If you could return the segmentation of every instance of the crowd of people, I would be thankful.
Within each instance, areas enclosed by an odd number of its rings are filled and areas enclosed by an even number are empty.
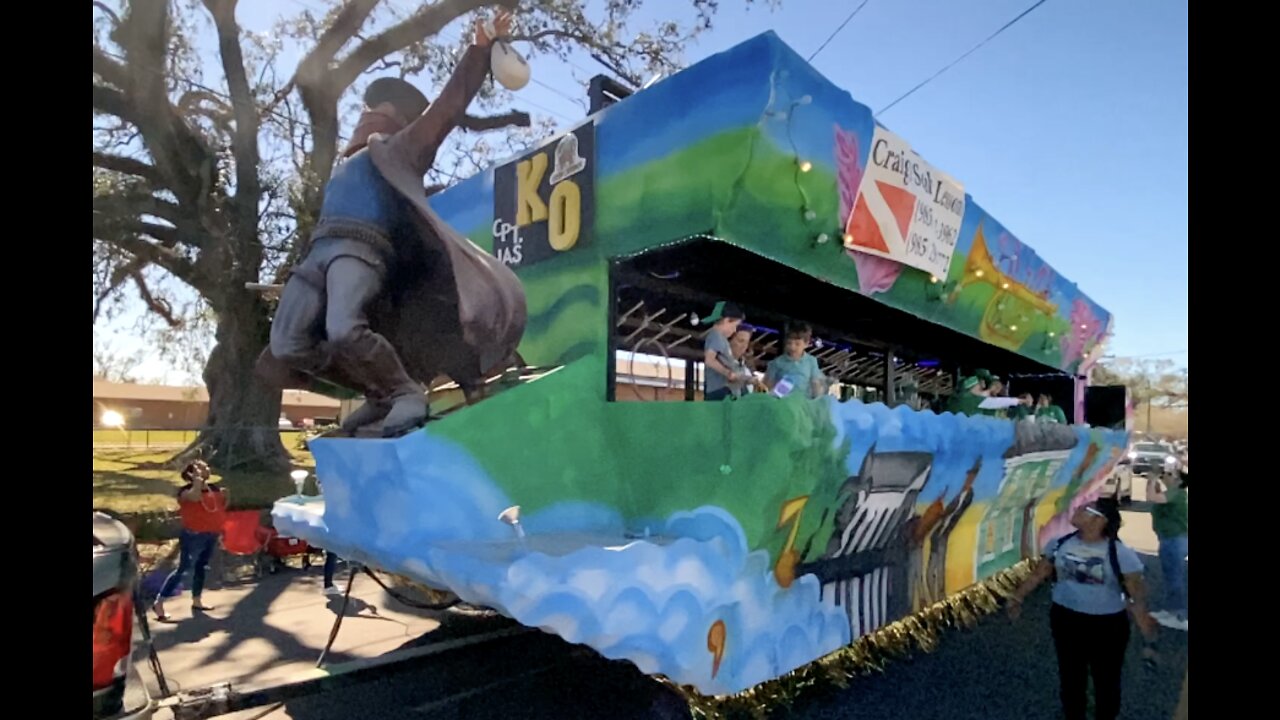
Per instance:
[[[783,332],[784,347],[782,353],[768,363],[762,375],[756,372],[749,354],[752,338],[752,330],[744,325],[745,315],[737,304],[721,301],[701,323],[710,326],[704,341],[705,386],[704,399],[710,401],[734,399],[753,392],[771,392],[781,397],[798,390],[812,399],[827,394],[831,387],[831,380],[823,373],[815,356],[808,351],[813,342],[813,330],[806,322],[788,321]],[[1006,396],[1007,388],[1001,377],[980,369],[963,379],[944,407],[940,399],[917,396],[915,380],[906,375],[898,381],[897,396],[900,401],[920,410],[947,411],[957,414],[980,415],[1018,420],[1033,419],[1038,422],[1068,423],[1066,415],[1049,394],[1020,393],[1016,403],[1000,407],[983,407],[985,400]]]
[[[740,397],[750,392],[772,392],[778,395],[786,395],[798,390],[813,399],[826,394],[830,388],[829,380],[822,372],[816,358],[808,352],[813,333],[809,325],[799,322],[788,323],[784,331],[784,352],[769,362],[762,378],[752,368],[748,353],[752,337],[750,330],[742,326],[745,315],[736,304],[720,301],[703,323],[711,326],[704,341],[704,359],[706,370],[704,398],[709,401],[721,401]]]

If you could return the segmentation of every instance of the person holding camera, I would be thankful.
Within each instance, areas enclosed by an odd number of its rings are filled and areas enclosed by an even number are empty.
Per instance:
[[[188,482],[178,491],[177,497],[182,528],[179,540],[180,557],[178,566],[166,579],[152,608],[160,622],[171,620],[164,607],[164,599],[173,594],[188,571],[192,573],[192,606],[194,613],[213,609],[201,601],[207,567],[222,535],[226,519],[229,493],[216,484],[209,482],[211,475],[209,466],[200,459],[189,463],[182,471],[182,478]]]

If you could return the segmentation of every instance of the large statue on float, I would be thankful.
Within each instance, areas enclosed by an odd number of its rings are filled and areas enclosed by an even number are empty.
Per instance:
[[[367,402],[343,422],[343,430],[352,434],[380,423],[382,436],[396,436],[424,424],[429,413],[423,382],[447,374],[470,395],[488,374],[505,369],[514,359],[528,313],[524,292],[514,272],[443,222],[427,204],[423,181],[447,135],[457,126],[493,67],[506,85],[521,85],[528,79],[528,67],[501,39],[510,33],[510,14],[502,14],[491,24],[477,23],[474,40],[434,104],[402,78],[382,78],[371,83],[364,96],[365,110],[329,182],[310,247],[285,284],[271,329],[270,344],[258,361],[258,373],[275,386],[309,388],[318,380],[363,392]],[[511,56],[518,60],[515,80],[511,76]]]

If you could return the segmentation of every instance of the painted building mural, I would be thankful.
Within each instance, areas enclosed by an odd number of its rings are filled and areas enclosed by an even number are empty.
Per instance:
[[[274,509],[276,528],[346,556],[455,594],[707,694],[734,693],[781,675],[1014,564],[1065,531],[1069,512],[1094,494],[1125,446],[1124,433],[920,412],[874,404],[753,395],[732,403],[605,403],[609,261],[704,233],[1053,367],[1075,372],[1095,353],[1112,319],[940,174],[898,144],[898,158],[930,177],[913,187],[896,187],[892,167],[868,173],[878,132],[869,110],[824,79],[770,33],[705,60],[611,108],[574,132],[432,198],[432,205],[448,222],[516,268],[528,294],[529,321],[520,352],[528,364],[560,368],[395,440],[320,439],[310,443],[326,497],[281,500]],[[498,519],[513,506],[521,507],[517,526]]]

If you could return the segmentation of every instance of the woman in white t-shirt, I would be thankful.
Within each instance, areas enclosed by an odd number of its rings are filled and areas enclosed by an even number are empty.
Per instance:
[[[1118,540],[1121,518],[1118,506],[1113,499],[1100,499],[1081,507],[1071,521],[1078,531],[1050,543],[1031,576],[1016,589],[1007,606],[1012,619],[1018,619],[1024,598],[1046,580],[1054,579],[1050,624],[1058,659],[1062,707],[1067,720],[1085,720],[1088,677],[1092,674],[1097,720],[1114,720],[1120,712],[1121,675],[1130,634],[1130,615],[1147,641],[1144,656],[1153,661],[1156,624],[1147,611],[1141,561],[1135,552]]]

